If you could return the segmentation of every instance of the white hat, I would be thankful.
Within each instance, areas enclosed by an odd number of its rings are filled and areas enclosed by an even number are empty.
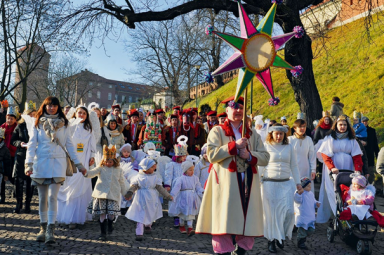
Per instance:
[[[144,160],[143,158],[139,164],[141,170],[146,171],[150,168],[156,164],[156,163],[153,159],[149,158],[144,158]]]
[[[145,144],[145,145],[143,149],[144,152],[147,153],[152,149],[152,150],[156,150],[156,148],[155,144],[151,143],[153,142],[148,142],[146,143]]]
[[[281,118],[281,122],[282,120],[286,120],[288,119],[284,116],[282,117]]]
[[[299,112],[297,115],[297,119],[300,119],[305,120],[306,118],[306,114],[302,112]]]
[[[124,144],[119,150],[121,152],[124,150],[128,150],[126,151],[131,152],[131,148],[132,146],[128,143]]]
[[[184,174],[189,168],[190,168],[194,166],[192,162],[188,160],[184,161],[181,165],[181,167]]]
[[[200,158],[198,156],[192,155],[188,155],[186,158],[186,160],[192,162],[194,164],[196,164],[199,160]]]
[[[263,119],[263,115],[259,115],[254,117],[255,123],[257,125],[262,125],[262,127],[264,123],[262,119]]]

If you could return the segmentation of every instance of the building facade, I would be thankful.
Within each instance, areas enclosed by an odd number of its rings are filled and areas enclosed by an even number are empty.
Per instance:
[[[172,93],[167,89],[163,89],[162,91],[158,92],[153,95],[153,102],[162,109],[171,108],[176,104],[174,97],[170,94]]]
[[[115,100],[124,108],[129,108],[132,104],[137,105],[140,100],[147,98],[151,98],[153,94],[151,87],[144,85],[109,79],[105,78],[86,69],[78,74],[61,80],[58,82],[62,88],[62,92],[60,94],[60,98],[64,105],[70,104],[69,105],[74,106],[82,103],[87,105],[92,102],[97,102],[102,107],[110,108]]]
[[[195,99],[197,94],[197,97],[201,97],[206,95],[210,93],[218,88],[218,84],[216,79],[214,77],[214,82],[210,84],[206,82],[201,83],[198,85],[190,88],[189,94],[191,99]],[[222,75],[223,81],[224,84],[230,81],[236,77],[238,76],[238,70],[234,70],[226,73]],[[196,91],[197,89],[197,93]]]
[[[323,34],[324,31],[344,25],[364,17],[368,16],[368,14],[373,14],[384,10],[384,0],[326,0],[320,4],[310,7],[301,14],[301,20],[306,31],[309,35],[314,36]]]

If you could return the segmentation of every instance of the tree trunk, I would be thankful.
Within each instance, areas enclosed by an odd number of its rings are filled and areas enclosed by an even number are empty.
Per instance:
[[[301,112],[305,113],[306,115],[307,126],[312,129],[313,125],[313,121],[322,117],[322,111],[323,109],[320,97],[315,81],[312,62],[313,56],[311,46],[312,42],[309,36],[306,35],[299,39],[295,38],[286,43],[285,50],[285,58],[287,62],[294,66],[301,65],[304,69],[302,74],[297,78],[294,77],[289,70],[285,71],[294,91],[296,102],[299,104]],[[284,22],[283,29],[285,33],[291,32],[296,25],[298,25],[298,20],[301,26],[303,26],[298,15],[296,21],[293,19]]]

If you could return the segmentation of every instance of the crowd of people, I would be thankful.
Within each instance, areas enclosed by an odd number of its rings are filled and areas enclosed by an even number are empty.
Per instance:
[[[354,178],[351,192],[361,191],[358,199],[351,194],[345,202],[345,209],[350,210],[356,204],[372,205],[376,194],[383,188],[374,175],[384,174],[384,150],[379,151],[375,129],[369,126],[369,118],[355,111],[352,120],[343,113],[343,105],[337,97],[333,98],[332,111],[324,111],[321,119],[313,123],[314,129],[308,129],[305,114],[299,113],[291,128],[285,116],[281,117],[280,121],[265,119],[261,115],[243,120],[243,97],[236,101],[231,97],[221,102],[227,111],[218,115],[214,110],[200,116],[197,108],[182,109],[177,105],[168,117],[162,109],[144,111],[140,108],[124,112],[119,104],[114,103],[110,112],[95,103],[74,108],[69,106],[62,107],[58,99],[54,97],[47,97],[38,109],[32,102],[27,103],[21,116],[14,107],[8,107],[7,102],[3,100],[0,117],[0,159],[1,203],[6,203],[5,182],[9,181],[15,185],[15,213],[30,213],[34,186],[38,189],[40,228],[36,240],[50,244],[56,242],[54,232],[56,223],[67,224],[71,230],[89,220],[98,220],[100,227],[100,240],[107,240],[107,234],[113,233],[115,221],[122,215],[136,223],[136,240],[141,242],[146,234],[151,233],[152,223],[163,216],[162,207],[168,203],[168,214],[182,235],[207,234],[212,235],[212,247],[216,254],[244,254],[253,247],[255,236],[268,238],[268,252],[277,253],[277,246],[282,249],[286,238],[291,239],[294,228],[297,232],[297,247],[306,250],[306,237],[315,232],[315,223],[326,223],[336,215],[336,198],[331,176],[336,177],[340,170],[350,171]],[[384,228],[384,220],[372,212],[373,206],[362,216],[368,220],[375,220]],[[315,180],[321,181],[319,197],[315,197]],[[368,186],[377,185],[377,192],[361,192]],[[26,198],[23,204],[24,185],[26,192]]]

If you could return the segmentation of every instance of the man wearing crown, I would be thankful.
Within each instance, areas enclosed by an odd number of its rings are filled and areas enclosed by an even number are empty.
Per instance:
[[[267,166],[269,159],[269,154],[265,149],[262,141],[259,135],[251,130],[246,125],[246,132],[242,138],[243,112],[243,97],[236,102],[233,96],[221,102],[226,105],[227,120],[222,125],[218,125],[212,128],[208,136],[207,145],[207,153],[208,159],[211,164],[209,169],[210,173],[207,181],[196,228],[196,233],[212,235],[213,252],[221,254],[245,254],[247,250],[251,250],[254,243],[254,238],[263,236],[263,211],[260,190],[260,176],[257,166]],[[235,236],[236,248],[233,244],[232,236]]]
[[[113,106],[112,104],[112,113],[115,117],[116,120],[119,125],[122,125],[123,122],[121,116],[120,118],[121,108],[119,104],[118,105],[115,99]]]

